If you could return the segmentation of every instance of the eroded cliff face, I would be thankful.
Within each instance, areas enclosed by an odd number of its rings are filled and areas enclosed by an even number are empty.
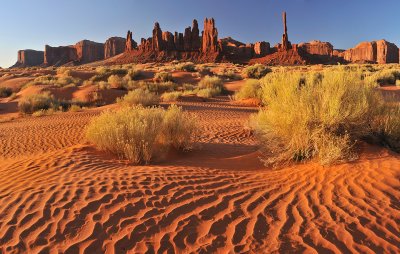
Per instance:
[[[346,61],[356,63],[376,63],[380,64],[393,63],[399,63],[399,48],[395,44],[388,42],[384,40],[378,40],[380,41],[364,42],[360,43],[355,47],[347,50],[343,52],[343,56]]]
[[[333,54],[333,47],[331,43],[327,42],[323,42],[316,40],[312,41],[309,41],[311,42],[297,44],[297,48],[301,49],[308,53],[313,55],[332,56]]]
[[[107,59],[120,54],[124,52],[125,51],[126,39],[121,37],[112,37],[108,39],[107,40],[104,45],[104,58]]]
[[[104,59],[104,44],[91,41],[87,40],[82,40],[74,45],[66,46],[52,47],[48,45],[45,46],[44,59],[44,64],[48,66],[60,66],[68,63],[81,64],[88,63]]]
[[[18,58],[17,62],[11,67],[28,67],[42,65],[44,62],[44,51],[39,51],[27,49],[28,50],[19,50],[18,53]]]

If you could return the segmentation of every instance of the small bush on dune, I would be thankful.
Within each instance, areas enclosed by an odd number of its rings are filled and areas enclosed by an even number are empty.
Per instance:
[[[117,75],[110,75],[107,81],[110,85],[112,88],[123,89],[125,88],[126,84],[127,83],[125,79]]]
[[[135,89],[137,90],[130,91],[129,93],[122,97],[117,99],[117,103],[123,106],[136,106],[134,105],[150,106],[157,105],[159,102],[159,97],[153,93],[149,92],[150,91],[139,89]]]
[[[191,144],[195,137],[196,129],[195,119],[176,106],[172,106],[167,110],[160,108],[127,107],[115,112],[108,111],[93,120],[89,125],[86,132],[87,139],[96,145],[99,149],[107,151],[137,164],[142,163],[148,163],[156,156],[161,156],[167,152],[172,147],[185,150],[191,148]]]
[[[0,98],[5,98],[11,96],[12,94],[13,93],[11,88],[7,87],[0,87]]]
[[[156,73],[154,78],[155,78],[156,81],[161,82],[167,82],[171,81],[171,82],[173,81],[172,74],[168,72],[160,72]]]
[[[135,69],[130,69],[127,74],[127,75],[130,79],[131,80],[135,80],[139,78],[142,74],[141,70]]]
[[[271,69],[270,69],[265,66],[261,64],[254,64],[256,65],[249,66],[243,70],[243,73],[246,78],[248,78],[259,79],[263,77],[267,74],[271,72]]]
[[[329,164],[354,159],[356,156],[354,146],[359,140],[369,137],[373,137],[388,146],[393,147],[399,144],[399,127],[400,110],[389,110],[380,93],[372,86],[364,81],[360,72],[342,70],[324,71],[322,77],[311,74],[305,76],[297,72],[293,72],[290,76],[285,73],[273,73],[262,80],[262,89],[264,104],[268,106],[252,118],[252,124],[266,153],[265,163],[275,165],[292,161],[297,161],[317,158],[321,164]]]
[[[219,88],[203,88],[205,89],[200,89],[196,91],[197,96],[205,98],[211,98],[215,96],[217,96],[221,94],[221,89]]]
[[[30,114],[40,110],[47,110],[53,107],[55,101],[53,97],[48,93],[45,93],[41,94],[36,94],[27,96],[19,101],[18,106],[20,112],[26,114]]]
[[[200,89],[209,88],[214,89],[219,88],[221,91],[223,88],[223,82],[219,77],[213,76],[206,76],[202,79],[201,79],[198,85],[198,86]]]
[[[245,83],[235,95],[235,97],[234,95],[235,100],[239,100],[252,98],[256,98],[261,99],[261,84],[259,80],[252,79],[248,79]]]
[[[178,100],[183,94],[182,92],[176,91],[174,92],[168,92],[161,95],[161,100],[164,102],[174,102]]]
[[[176,65],[176,69],[178,70],[190,72],[194,72],[196,71],[196,67],[193,63],[189,62],[185,63],[178,64]]]

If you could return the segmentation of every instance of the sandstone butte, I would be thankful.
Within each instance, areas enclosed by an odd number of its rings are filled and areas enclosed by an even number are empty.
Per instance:
[[[219,39],[215,21],[212,17],[204,20],[203,30],[200,34],[198,20],[193,20],[192,26],[188,26],[183,32],[176,32],[163,31],[159,23],[155,23],[151,38],[141,38],[139,46],[133,39],[133,33],[129,30],[125,39],[120,37],[111,37],[104,44],[86,40],[80,41],[74,45],[57,47],[45,46],[45,51],[25,50],[18,51],[18,62],[12,67],[46,66],[61,66],[67,64],[79,65],[101,60],[105,64],[141,63],[150,62],[166,62],[174,60],[181,60],[199,62],[261,63],[271,65],[323,64],[350,63],[374,63],[378,64],[393,63],[399,63],[399,49],[395,44],[382,40],[361,43],[353,48],[346,50],[335,49],[331,43],[314,40],[306,43],[292,44],[289,40],[285,11],[282,16],[283,22],[283,33],[281,43],[271,47],[270,43],[263,41],[245,44],[235,40],[230,37]]]

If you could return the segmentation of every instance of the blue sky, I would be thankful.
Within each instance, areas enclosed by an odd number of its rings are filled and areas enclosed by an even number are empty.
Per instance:
[[[2,0],[0,11],[0,67],[7,67],[15,63],[17,59],[17,50],[22,49],[44,50],[44,45],[48,44],[52,46],[69,45],[83,39],[88,39],[101,42],[112,36],[125,36],[128,29],[133,30],[133,38],[139,42],[141,37],[150,37],[154,22],[158,20],[163,31],[183,31],[185,27],[191,25],[193,18],[198,19],[201,31],[204,17],[215,17],[220,37],[230,36],[242,42],[268,41],[273,45],[279,41],[282,33],[281,11],[287,11],[289,39],[294,43],[309,41],[315,39],[331,42],[335,48],[349,48],[354,46],[359,42],[368,40],[385,39],[400,45],[400,0],[239,0],[168,0],[108,0]]]

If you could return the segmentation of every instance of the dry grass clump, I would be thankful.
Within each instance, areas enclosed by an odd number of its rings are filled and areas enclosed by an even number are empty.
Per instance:
[[[0,87],[0,98],[5,98],[11,96],[13,93],[12,89],[8,87]]]
[[[98,117],[92,120],[87,129],[86,134],[87,139],[96,145],[99,149],[107,151],[114,154],[123,159],[126,159],[137,164],[144,163],[148,163],[155,157],[160,157],[166,154],[169,149],[174,148],[184,150],[190,149],[193,141],[195,140],[197,129],[195,119],[187,113],[183,112],[181,108],[174,105],[166,110],[159,108],[127,107],[115,112],[107,111]]]
[[[236,101],[237,100],[248,99],[253,98],[262,99],[261,92],[261,83],[259,80],[253,79],[247,79],[245,83],[240,89],[240,90],[236,92],[234,97]]]
[[[368,138],[394,148],[399,145],[400,110],[385,103],[380,93],[371,85],[363,80],[360,72],[338,69],[324,72],[320,74],[311,73],[304,75],[298,72],[293,72],[289,75],[283,72],[271,74],[262,80],[262,91],[264,104],[268,106],[252,118],[252,124],[266,153],[265,163],[271,165],[317,158],[321,164],[328,164],[351,160],[357,157],[354,147],[360,139]]]
[[[259,79],[263,77],[267,74],[271,72],[272,72],[272,70],[261,64],[257,64],[250,66],[247,67],[243,70],[243,74],[246,78]]]
[[[214,76],[205,76],[205,77],[201,79],[198,85],[198,86],[200,89],[209,88],[220,88],[222,91],[223,87],[223,82],[221,78]]]
[[[69,70],[61,69],[63,71],[56,76],[48,75],[36,77],[34,80],[29,82],[24,85],[21,89],[23,89],[30,86],[41,85],[49,85],[57,87],[73,87],[78,86],[82,84],[82,80],[69,76],[70,72]]]
[[[42,94],[35,94],[29,95],[25,97],[18,102],[18,108],[21,113],[26,114],[31,114],[37,111],[42,110],[47,110],[51,108],[55,105],[55,101],[53,97],[48,93],[44,93]]]
[[[147,90],[140,89],[136,89],[129,92],[129,93],[122,97],[117,99],[117,103],[123,106],[136,106],[134,105],[150,106],[157,105],[159,102],[159,96]]]
[[[178,70],[190,72],[195,72],[196,70],[196,66],[191,62],[187,62],[185,63],[181,63],[176,65],[175,68]]]
[[[215,96],[217,96],[221,94],[221,89],[219,88],[206,88],[202,89],[199,89],[195,90],[196,95],[200,97],[207,98],[211,98]]]
[[[167,92],[162,94],[161,96],[161,100],[164,102],[176,102],[183,94],[183,93],[179,91],[176,91],[172,92]]]
[[[154,81],[161,82],[173,82],[173,78],[171,73],[167,72],[160,72],[156,73],[154,79],[156,80]]]

